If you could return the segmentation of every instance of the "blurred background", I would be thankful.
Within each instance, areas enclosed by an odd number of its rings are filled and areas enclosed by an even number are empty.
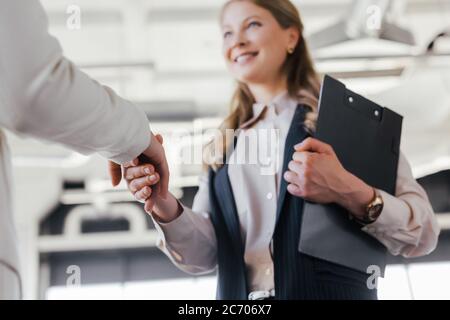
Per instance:
[[[428,193],[442,229],[438,248],[430,256],[414,259],[390,257],[386,277],[379,282],[379,298],[384,299],[450,299],[450,166],[450,7],[450,0],[294,0],[300,10],[305,26],[305,30],[318,71],[340,78],[351,89],[365,95],[405,116],[402,149],[410,161],[415,176]],[[87,157],[72,152],[64,148],[21,137],[10,135],[9,139],[14,158],[16,220],[20,242],[26,299],[215,299],[215,275],[192,277],[179,271],[156,247],[156,231],[143,209],[126,191],[124,184],[114,190],[108,181],[105,161],[97,156]],[[201,165],[178,161],[202,146],[201,130],[217,127],[227,110],[234,83],[226,71],[221,55],[221,35],[218,23],[218,13],[225,0],[42,0],[49,15],[51,33],[61,41],[65,54],[91,76],[144,108],[152,124],[152,130],[164,135],[172,173],[171,189],[185,204],[190,205],[195,194]],[[72,277],[77,274],[82,277],[77,280]]]

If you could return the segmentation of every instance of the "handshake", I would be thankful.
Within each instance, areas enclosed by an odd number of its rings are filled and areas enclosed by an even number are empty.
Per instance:
[[[163,146],[163,139],[161,135],[152,135],[149,147],[137,158],[121,166],[113,162],[109,161],[109,171],[113,186],[117,186],[123,178],[126,180],[128,188],[134,196],[136,200],[145,204],[145,211],[150,214],[154,212],[160,222],[169,222],[175,219],[181,214],[182,209],[175,197],[169,193],[168,189],[169,179],[169,169]]]

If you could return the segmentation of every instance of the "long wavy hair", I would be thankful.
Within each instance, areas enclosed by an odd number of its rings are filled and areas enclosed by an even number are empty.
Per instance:
[[[247,1],[252,3],[269,11],[284,30],[293,27],[297,28],[299,32],[299,40],[293,54],[286,53],[286,59],[282,67],[282,72],[287,78],[287,87],[288,93],[291,97],[295,97],[300,103],[309,107],[304,126],[310,132],[314,132],[317,118],[317,108],[320,91],[320,78],[316,71],[306,42],[303,34],[304,28],[299,12],[293,3],[288,0],[231,0],[226,3],[222,9],[222,15],[227,6],[231,3],[239,1]],[[238,82],[230,104],[230,113],[219,127],[221,134],[210,142],[205,145],[203,158],[204,160],[205,168],[211,167],[216,171],[223,165],[224,155],[229,151],[233,141],[227,133],[228,129],[236,130],[244,123],[253,117],[253,106],[256,101],[247,84]]]

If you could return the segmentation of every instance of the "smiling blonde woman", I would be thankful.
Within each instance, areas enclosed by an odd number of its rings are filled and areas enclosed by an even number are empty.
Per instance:
[[[172,195],[165,200],[151,198],[152,186],[158,183],[158,174],[151,165],[130,164],[126,170],[129,187],[137,200],[145,201],[145,210],[151,214],[161,238],[159,246],[179,269],[191,274],[201,274],[218,271],[217,299],[377,299],[377,290],[367,286],[368,274],[304,254],[298,250],[304,200],[325,204],[334,203],[345,208],[356,220],[364,221],[363,226],[356,223],[352,232],[363,232],[376,239],[379,246],[383,246],[393,254],[408,257],[428,254],[435,248],[439,231],[433,211],[425,192],[413,177],[407,160],[401,154],[395,196],[372,187],[343,168],[331,147],[313,138],[319,91],[319,82],[303,36],[303,27],[298,11],[289,0],[231,0],[224,5],[220,20],[223,38],[223,55],[229,70],[238,83],[233,99],[231,112],[220,129],[240,129],[240,135],[231,141],[216,141],[205,148],[209,154],[216,143],[221,142],[225,153],[230,150],[238,155],[246,153],[246,140],[255,130],[278,130],[280,139],[275,157],[282,165],[271,175],[261,174],[261,165],[245,163],[234,164],[217,162],[217,157],[209,157],[208,172],[202,176],[192,209],[183,205]],[[367,208],[375,199],[384,203],[375,220],[369,222],[365,220]]]

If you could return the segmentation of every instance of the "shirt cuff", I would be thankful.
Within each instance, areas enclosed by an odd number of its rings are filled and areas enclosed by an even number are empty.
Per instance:
[[[151,134],[150,127],[148,123],[146,117],[143,123],[142,123],[139,131],[133,136],[132,141],[129,142],[129,148],[124,151],[123,153],[110,157],[110,161],[111,160],[119,164],[124,164],[131,161],[135,159],[140,155],[150,146],[151,142]]]
[[[183,212],[177,218],[170,222],[166,223],[160,222],[156,215],[155,216],[152,212],[151,217],[157,230],[163,236],[163,240],[167,243],[178,243],[186,241],[186,237],[189,237],[195,230],[192,220],[190,216],[191,211],[187,208],[180,202],[178,203],[183,207]]]
[[[380,215],[376,221],[363,227],[362,230],[373,235],[377,237],[383,237],[387,235],[385,234],[396,230],[403,229],[408,222],[410,218],[411,213],[411,209],[408,204],[404,201],[395,197],[388,193],[382,190],[376,190],[382,198],[384,203],[383,209]]]

